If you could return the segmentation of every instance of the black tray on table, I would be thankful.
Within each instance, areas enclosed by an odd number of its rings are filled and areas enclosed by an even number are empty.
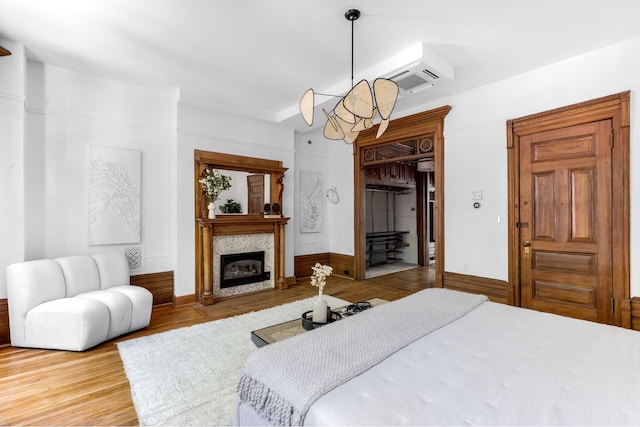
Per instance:
[[[341,319],[342,315],[334,311],[331,311],[326,323],[322,323],[314,322],[312,320],[313,310],[307,311],[302,314],[302,327],[306,330],[311,330],[325,325]]]

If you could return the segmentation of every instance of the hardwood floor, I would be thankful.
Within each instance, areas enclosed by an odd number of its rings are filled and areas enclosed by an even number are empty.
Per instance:
[[[145,329],[102,344],[90,350],[81,353],[60,351],[28,349],[9,347],[0,348],[0,425],[139,425],[131,398],[129,385],[115,342],[254,311],[316,295],[318,289],[309,285],[308,281],[285,290],[272,290],[245,296],[220,300],[211,306],[190,305],[175,308],[170,305],[154,307],[150,325]],[[359,301],[375,297],[390,300],[397,299],[434,285],[433,269],[424,267],[362,281],[355,281],[334,276],[330,277],[325,288],[325,293],[349,301]]]

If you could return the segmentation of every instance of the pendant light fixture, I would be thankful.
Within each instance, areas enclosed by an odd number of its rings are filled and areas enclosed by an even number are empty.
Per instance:
[[[350,9],[345,12],[345,18],[351,22],[351,89],[336,105],[330,112],[324,111],[327,121],[324,127],[324,137],[333,140],[342,140],[348,144],[353,144],[360,132],[373,127],[373,122],[377,115],[381,118],[376,138],[380,137],[386,130],[399,93],[398,85],[392,80],[381,78],[377,78],[371,87],[367,80],[362,80],[354,86],[354,23],[360,16],[360,11],[356,9]],[[313,124],[315,101],[315,95],[341,97],[337,95],[332,95],[317,93],[312,89],[308,89],[304,94],[300,102],[300,109],[302,117],[309,126]]]

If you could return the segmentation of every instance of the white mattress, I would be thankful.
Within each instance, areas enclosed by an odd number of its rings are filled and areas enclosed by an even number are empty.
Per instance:
[[[640,332],[552,315],[490,302],[486,302],[462,318],[422,338],[317,400],[310,409],[305,420],[305,425],[627,425],[640,425]]]

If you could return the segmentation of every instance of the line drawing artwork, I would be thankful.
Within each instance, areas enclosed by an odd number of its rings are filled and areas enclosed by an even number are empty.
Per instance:
[[[314,233],[322,231],[322,177],[320,173],[308,171],[300,171],[301,221],[301,233]]]
[[[140,243],[141,231],[140,206],[140,187],[141,155],[140,151],[107,147],[91,146],[89,173],[89,245]]]

